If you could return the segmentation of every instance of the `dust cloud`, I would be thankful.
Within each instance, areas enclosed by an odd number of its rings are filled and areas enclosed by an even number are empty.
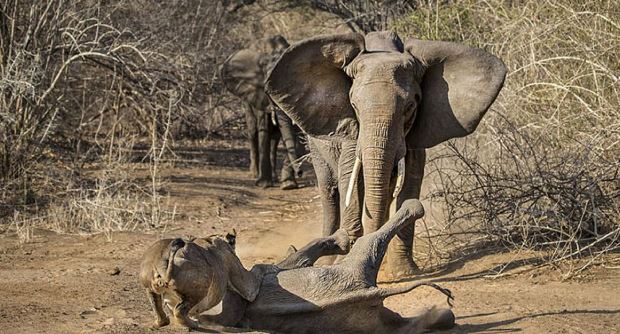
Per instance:
[[[321,231],[322,229],[320,219],[314,221],[302,221],[282,223],[273,225],[269,230],[261,229],[253,231],[247,230],[238,234],[238,238],[236,247],[237,253],[243,262],[250,261],[254,263],[274,263],[279,261],[287,255],[287,251],[291,245],[299,249],[315,238],[321,237]]]

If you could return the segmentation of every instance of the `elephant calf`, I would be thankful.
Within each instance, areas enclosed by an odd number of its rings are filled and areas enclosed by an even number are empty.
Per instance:
[[[292,333],[417,333],[432,328],[451,328],[454,324],[454,314],[448,309],[434,309],[417,318],[404,318],[383,306],[383,300],[389,296],[405,293],[423,285],[429,285],[439,290],[451,298],[450,292],[431,283],[416,283],[398,287],[380,288],[376,285],[378,271],[389,242],[403,225],[422,216],[424,209],[418,200],[407,200],[390,220],[378,230],[359,238],[344,259],[339,264],[322,267],[296,267],[290,264],[297,263],[301,266],[310,265],[323,251],[326,255],[345,250],[348,244],[345,230],[339,235],[314,241],[300,251],[293,254],[279,265],[255,265],[251,271],[255,276],[249,280],[259,279],[261,283],[251,294],[256,294],[256,299],[250,300],[229,289],[222,305],[222,312],[217,315],[201,315],[200,320],[207,323],[229,326],[241,326],[253,329]],[[279,266],[290,266],[294,268],[287,270]],[[229,319],[240,319],[236,324]]]

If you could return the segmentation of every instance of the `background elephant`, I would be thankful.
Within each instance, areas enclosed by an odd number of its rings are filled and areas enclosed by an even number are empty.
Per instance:
[[[356,33],[320,36],[299,42],[287,49],[271,72],[266,84],[266,90],[273,100],[308,134],[314,163],[324,202],[326,234],[341,226],[354,238],[360,234],[376,231],[405,199],[419,198],[425,163],[425,150],[451,138],[466,136],[474,131],[502,87],[506,72],[505,66],[500,59],[482,50],[455,43],[409,39],[404,44],[394,32],[374,32],[366,35]],[[417,269],[412,259],[414,224],[410,223],[400,230],[388,251],[386,274],[394,278],[413,274]]]
[[[272,52],[268,54],[261,54],[253,50],[247,49],[240,50],[228,57],[221,68],[221,77],[227,89],[243,101],[247,128],[246,135],[250,142],[250,168],[258,186],[265,187],[271,186],[276,178],[277,147],[281,136],[287,151],[285,157],[280,179],[282,189],[292,189],[298,187],[294,177],[301,174],[297,159],[302,150],[299,138],[300,132],[297,127],[293,125],[289,117],[272,104],[264,91],[264,75],[272,66],[277,58],[289,44],[282,36],[275,36],[269,39]]]

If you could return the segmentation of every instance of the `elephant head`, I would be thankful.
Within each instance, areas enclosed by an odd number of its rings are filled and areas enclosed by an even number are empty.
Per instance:
[[[269,104],[269,100],[266,96],[264,90],[264,81],[266,68],[271,68],[276,59],[270,59],[280,55],[289,45],[285,38],[280,35],[275,35],[270,37],[266,40],[271,49],[271,55],[265,55],[250,49],[242,49],[230,55],[220,67],[220,76],[226,89],[234,95],[243,99],[259,110],[264,110]]]
[[[266,96],[264,90],[264,74],[260,63],[261,59],[261,54],[253,50],[247,49],[242,49],[229,56],[220,68],[220,75],[227,90],[236,96],[246,101],[253,107],[259,110],[265,110],[269,103],[269,99]]]
[[[284,53],[270,73],[266,83],[266,92],[306,133],[317,138],[333,140],[357,140],[356,159],[349,188],[357,178],[360,168],[363,172],[364,192],[364,227],[374,231],[385,221],[392,196],[397,196],[402,186],[405,173],[405,156],[408,150],[430,148],[448,139],[467,135],[473,132],[502,87],[506,72],[505,66],[500,59],[482,50],[455,43],[409,39],[404,44],[394,32],[373,32],[365,36],[358,33],[319,36],[294,44]]]

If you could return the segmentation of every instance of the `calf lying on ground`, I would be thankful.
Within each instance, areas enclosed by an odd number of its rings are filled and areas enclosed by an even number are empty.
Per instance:
[[[333,236],[315,240],[277,265],[255,265],[249,273],[244,269],[231,251],[224,253],[236,258],[225,261],[234,270],[219,270],[229,275],[222,274],[215,279],[205,275],[189,275],[181,274],[185,269],[198,271],[199,265],[219,267],[218,263],[201,261],[198,255],[195,264],[190,265],[185,263],[191,260],[189,252],[184,256],[185,262],[177,261],[174,252],[177,247],[174,241],[169,241],[165,247],[173,261],[158,261],[168,263],[172,266],[179,266],[177,270],[160,264],[158,274],[149,277],[173,277],[175,273],[184,281],[190,278],[203,279],[209,283],[187,281],[186,285],[172,285],[172,279],[168,285],[168,295],[177,296],[173,315],[184,325],[196,326],[183,317],[183,309],[200,302],[196,299],[188,299],[186,294],[177,290],[182,286],[199,285],[202,292],[193,296],[215,296],[200,304],[205,306],[191,311],[195,315],[222,300],[222,311],[216,315],[203,315],[199,317],[201,323],[240,327],[289,333],[417,333],[432,328],[448,328],[454,326],[454,314],[448,309],[434,309],[416,318],[404,318],[383,306],[383,300],[389,296],[404,293],[423,285],[432,286],[451,298],[450,292],[431,283],[416,283],[390,288],[378,288],[376,282],[379,268],[390,241],[404,224],[423,216],[423,208],[418,200],[409,200],[404,202],[396,214],[376,232],[368,234],[358,239],[343,260],[334,265],[319,267],[311,266],[320,256],[345,253],[350,244],[344,231],[336,232]],[[199,272],[219,272],[210,267]],[[158,252],[162,258],[167,252],[162,250]],[[162,279],[154,278],[151,286]],[[156,309],[159,322],[161,318],[160,311]],[[210,285],[215,292],[208,291]],[[166,275],[169,270],[173,275]],[[168,300],[164,292],[164,299]]]

